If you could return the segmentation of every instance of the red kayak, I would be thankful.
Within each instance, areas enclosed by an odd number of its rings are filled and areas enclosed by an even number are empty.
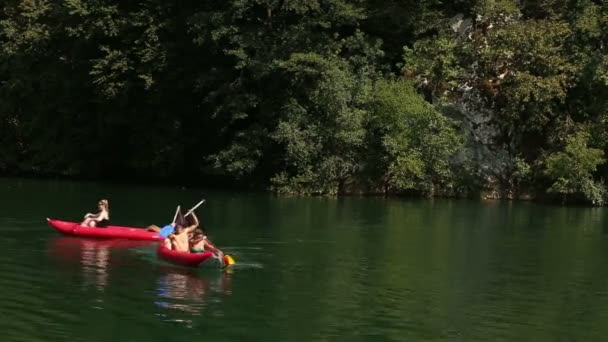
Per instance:
[[[214,266],[225,267],[233,264],[234,262],[231,257],[227,255],[223,255],[222,261],[216,257],[214,257],[214,252],[208,251],[200,253],[194,253],[177,251],[166,248],[163,244],[159,244],[157,251],[158,256],[162,259],[169,262],[179,265],[193,267],[197,267],[209,265]]]
[[[78,236],[82,237],[101,238],[123,239],[136,240],[161,241],[165,239],[156,232],[147,231],[143,228],[119,226],[114,226],[110,225],[105,227],[89,227],[81,226],[79,223],[56,220],[47,218],[49,225],[61,233],[68,235]]]

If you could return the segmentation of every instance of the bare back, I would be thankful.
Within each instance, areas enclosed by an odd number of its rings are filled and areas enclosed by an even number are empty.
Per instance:
[[[187,232],[183,232],[179,234],[174,234],[172,240],[173,249],[177,251],[188,252],[189,250],[188,234]]]
[[[189,243],[189,234],[193,232],[198,226],[198,219],[196,215],[192,214],[194,222],[194,224],[184,229],[180,229],[179,233],[172,234],[172,241],[173,249],[177,251],[186,252],[190,252]]]

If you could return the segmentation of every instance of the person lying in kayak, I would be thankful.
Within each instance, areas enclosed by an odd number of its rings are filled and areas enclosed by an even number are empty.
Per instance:
[[[193,222],[189,227],[184,227],[180,224],[177,224],[174,231],[165,241],[165,245],[168,246],[167,241],[168,239],[171,245],[171,249],[178,251],[187,252],[189,251],[189,236],[194,230],[198,228],[199,223],[198,219],[194,213],[192,215]]]
[[[96,227],[105,227],[109,222],[110,217],[109,212],[109,204],[107,199],[101,199],[98,203],[98,207],[99,211],[97,214],[87,213],[84,217],[84,221],[80,224],[81,226]]]

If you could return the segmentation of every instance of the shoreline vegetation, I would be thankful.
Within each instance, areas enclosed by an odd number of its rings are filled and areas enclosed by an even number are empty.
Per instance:
[[[605,155],[608,139],[608,2],[596,0],[548,0],[536,3],[513,0],[478,0],[445,2],[434,0],[379,1],[375,0],[228,0],[224,1],[8,0],[0,4],[0,174],[12,176],[175,183],[231,188],[261,189],[283,195],[372,195],[517,199],[604,206],[608,198],[604,180],[608,174]]]

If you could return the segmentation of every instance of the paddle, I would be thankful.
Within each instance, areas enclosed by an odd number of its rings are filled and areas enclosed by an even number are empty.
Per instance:
[[[224,261],[225,265],[224,267],[230,266],[235,264],[235,262],[233,258],[229,255],[224,255],[225,259]]]
[[[175,223],[178,215],[181,209],[181,207],[182,206],[178,205],[173,219],[172,222],[173,223]]]
[[[195,210],[201,205],[205,202],[205,199],[202,200],[189,210],[184,216],[185,217],[186,217],[194,212],[194,210]]]
[[[217,256],[222,259],[224,266],[225,267],[230,266],[234,264],[235,264],[235,260],[229,255],[224,254],[224,253],[208,241],[208,242],[213,248],[214,249],[220,253],[222,254]],[[187,212],[184,216],[185,217],[186,217],[191,214],[201,205],[205,202],[205,199],[203,199]]]

